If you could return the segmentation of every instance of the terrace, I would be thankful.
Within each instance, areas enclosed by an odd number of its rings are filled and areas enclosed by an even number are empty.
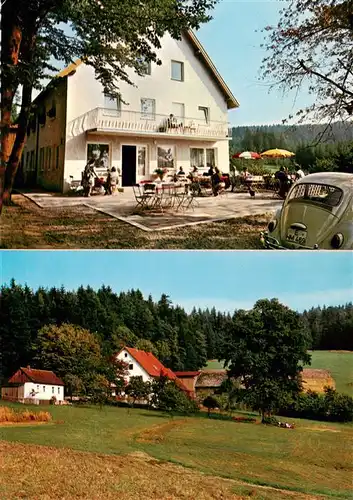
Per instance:
[[[170,136],[192,140],[207,140],[211,141],[226,140],[230,140],[232,135],[228,122],[175,116],[150,112],[141,112],[126,110],[115,110],[97,107],[76,118],[69,123],[67,128],[69,137],[74,137],[86,132],[109,133],[139,136],[154,136],[170,138]]]

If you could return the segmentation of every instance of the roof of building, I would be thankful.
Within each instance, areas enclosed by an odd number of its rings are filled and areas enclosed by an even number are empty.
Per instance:
[[[329,378],[332,376],[330,371],[325,369],[320,369],[304,368],[302,372],[302,377],[306,379],[317,379],[321,378],[324,379]]]
[[[188,388],[184,385],[182,381],[178,379],[175,373],[171,370],[163,365],[152,353],[137,349],[129,347],[124,347],[121,352],[124,350],[128,351],[128,352],[139,364],[150,376],[155,377],[165,376],[169,379],[175,381],[176,385],[181,389],[186,392],[190,392]]]
[[[175,375],[180,378],[192,378],[196,377],[200,375],[201,371],[174,371]]]
[[[22,367],[7,381],[11,384],[16,384],[29,382],[41,384],[56,385],[64,386],[64,382],[60,378],[56,376],[54,372],[47,370],[33,369],[29,367]]]
[[[195,387],[198,388],[204,387],[205,388],[215,388],[220,387],[224,380],[228,379],[228,375],[226,370],[203,370],[197,379]]]
[[[231,109],[239,107],[239,103],[227,85],[218,71],[202,45],[192,30],[186,30],[185,35],[186,39],[190,44],[194,50],[194,54],[204,65],[226,99],[228,109]],[[82,59],[77,59],[59,72],[53,79],[52,82],[60,78],[64,78],[75,73],[76,69],[84,62]],[[35,101],[47,91],[51,83],[33,100]]]

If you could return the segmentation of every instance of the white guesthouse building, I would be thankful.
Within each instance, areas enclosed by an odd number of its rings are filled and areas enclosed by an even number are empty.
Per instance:
[[[79,180],[87,160],[94,154],[99,153],[104,167],[117,167],[120,174],[120,186],[130,186],[144,179],[149,179],[157,168],[167,168],[172,172],[181,167],[187,172],[194,166],[200,168],[215,164],[224,172],[229,172],[229,141],[231,137],[228,121],[228,111],[240,105],[222,78],[193,32],[187,31],[180,40],[174,40],[168,35],[163,38],[162,47],[157,53],[163,65],[147,64],[145,76],[130,75],[136,87],[123,82],[119,84],[124,103],[117,99],[111,99],[103,93],[103,88],[95,76],[93,68],[78,61],[62,71],[55,81],[55,88],[45,89],[35,100],[38,112],[28,127],[28,134],[18,179],[25,185],[38,185],[48,189],[64,192],[68,189],[71,180]]]
[[[5,385],[1,389],[1,395],[2,399],[23,402],[29,402],[38,403],[41,401],[50,401],[55,396],[56,401],[60,403],[60,402],[64,401],[64,382],[51,371],[35,369],[28,367],[22,367],[14,373]]]

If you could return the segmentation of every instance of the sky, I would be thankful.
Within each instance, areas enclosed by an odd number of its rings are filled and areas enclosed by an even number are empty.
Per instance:
[[[259,298],[276,298],[293,309],[300,311],[318,305],[338,305],[353,301],[353,254],[349,252],[331,252],[317,251],[305,252],[235,251],[229,252],[203,251],[103,251],[4,251],[0,253],[0,276],[2,284],[8,284],[13,277],[17,283],[27,284],[34,289],[39,287],[64,286],[69,291],[86,284],[96,289],[103,285],[110,285],[115,292],[140,289],[146,298],[150,293],[156,301],[165,292],[175,304],[179,304],[189,311],[194,307],[215,307],[219,310],[232,312],[236,309],[250,309]]]
[[[306,91],[300,92],[296,100],[295,93],[284,96],[279,90],[269,93],[269,82],[259,81],[259,69],[263,58],[266,54],[266,50],[260,47],[264,40],[264,35],[260,32],[265,26],[277,24],[279,19],[279,10],[284,7],[283,1],[273,0],[221,0],[212,13],[213,20],[202,26],[197,35],[206,50],[220,73],[240,104],[240,108],[230,111],[229,118],[232,125],[246,125],[279,123],[293,113],[311,102],[310,98]]]

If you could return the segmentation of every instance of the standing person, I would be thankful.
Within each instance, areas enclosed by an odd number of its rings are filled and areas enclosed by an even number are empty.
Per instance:
[[[224,183],[222,183],[221,173],[218,167],[215,167],[215,171],[211,178],[212,180],[212,187],[214,196],[218,196],[220,190],[224,187]]]
[[[247,167],[244,167],[242,173],[241,172],[241,177],[243,182],[247,187],[250,195],[251,197],[255,197],[255,192],[252,188],[251,186],[251,182],[250,177],[251,179],[251,174],[248,172]]]
[[[94,185],[95,179],[97,175],[94,168],[95,162],[93,158],[89,160],[89,161],[85,167],[82,178],[82,183],[84,190],[84,196],[88,198],[91,194],[92,189]]]
[[[279,191],[278,193],[281,198],[285,199],[286,196],[289,188],[288,176],[285,171],[285,167],[281,166],[279,172],[278,170],[275,174],[275,178],[279,181]]]

